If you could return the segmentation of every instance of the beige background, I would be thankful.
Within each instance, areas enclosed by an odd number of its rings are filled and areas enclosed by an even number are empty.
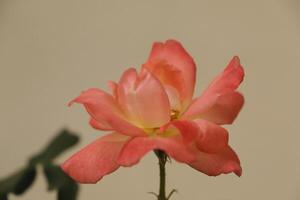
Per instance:
[[[123,70],[132,65],[138,66],[146,60],[153,41],[175,38],[181,41],[194,58],[198,66],[197,95],[217,73],[223,69],[233,55],[239,55],[246,71],[246,78],[240,89],[246,97],[246,105],[233,126],[228,127],[231,133],[230,143],[238,153],[242,162],[244,173],[241,179],[233,175],[220,176],[216,178],[206,176],[182,164],[174,163],[168,166],[168,188],[179,188],[179,194],[173,196],[172,200],[217,200],[300,199],[300,153],[299,113],[300,33],[300,2],[296,0],[253,0],[249,1],[233,0],[219,1],[139,0],[133,1],[89,0],[0,0],[0,159],[0,178],[25,163],[27,156],[39,150],[61,127],[65,126],[81,133],[82,142],[58,160],[58,163],[102,134],[89,127],[87,114],[81,107],[75,106],[70,109],[66,105],[69,100],[79,94],[81,90],[91,87],[106,88],[106,80],[118,80]],[[80,195],[80,200],[109,199],[151,200],[155,198],[145,192],[157,191],[158,171],[155,157],[150,153],[140,164],[132,168],[122,168],[112,175],[106,177],[96,185],[83,185]],[[30,191],[20,199],[30,200],[35,199],[55,199],[55,193],[46,193],[46,184],[44,178],[39,176],[38,181]]]

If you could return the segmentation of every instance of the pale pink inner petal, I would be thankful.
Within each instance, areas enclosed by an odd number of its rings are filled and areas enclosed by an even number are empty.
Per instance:
[[[118,98],[120,104],[127,115],[131,122],[140,127],[147,128],[152,128],[159,127],[166,123],[170,120],[170,106],[169,102],[168,97],[164,89],[158,80],[154,77],[148,71],[144,69],[139,75],[136,70],[131,68],[124,73],[118,85]]]
[[[123,134],[132,136],[141,135],[145,135],[145,132],[141,129],[135,126],[129,122],[127,120],[120,109],[114,97],[107,93],[99,89],[90,89],[85,91],[78,97],[73,100],[70,104],[75,103],[79,103],[84,105],[86,109],[93,119],[99,123],[98,126],[100,126],[99,124],[106,127],[110,127],[115,130]]]
[[[183,110],[182,106],[183,106],[181,103],[179,94],[177,90],[173,87],[168,85],[164,85],[165,90],[168,96],[170,103],[171,109],[175,111],[181,111]]]
[[[157,42],[153,44],[153,46],[147,62],[142,66],[148,69],[152,73],[160,80],[163,85],[170,86],[176,89],[179,95],[179,101],[183,104],[179,107],[183,110],[187,107],[191,100],[193,95],[195,82],[196,66],[192,58],[182,46],[178,41],[173,40],[169,40],[164,43]],[[176,106],[171,108],[173,109],[177,109]],[[173,106],[175,104],[170,104]]]

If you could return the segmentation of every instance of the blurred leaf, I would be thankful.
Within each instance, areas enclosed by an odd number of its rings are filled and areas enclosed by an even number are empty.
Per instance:
[[[7,197],[6,197],[8,193],[13,193],[17,195],[19,195],[26,191],[31,185],[33,182],[36,176],[36,171],[35,167],[31,166],[29,166],[25,168],[20,170],[8,177],[0,181],[0,194],[1,200],[3,199],[7,199]]]
[[[79,140],[79,137],[76,135],[65,129],[64,129],[49,143],[43,151],[30,159],[30,163],[33,165],[35,165],[38,163],[42,163],[44,164],[50,162],[60,154],[67,149],[71,147],[76,144]]]
[[[60,167],[49,163],[50,164],[44,165],[44,173],[48,182],[48,190],[58,190],[58,199],[61,200],[75,200],[77,196],[78,190],[78,184],[72,180],[69,176],[62,171]]]
[[[78,184],[73,181],[74,182],[70,182],[62,187],[62,188],[59,189],[58,194],[58,200],[75,200],[77,199],[78,189]]]
[[[79,185],[61,170],[59,166],[52,164],[53,159],[62,153],[62,152],[76,144],[79,140],[79,137],[67,130],[62,130],[46,147],[43,151],[33,157],[29,161],[29,165],[25,168],[23,168],[10,176],[0,180],[0,200],[8,200],[8,194],[13,193],[17,195],[23,194],[32,184],[35,179],[36,175],[36,164],[42,164],[46,178],[48,182],[48,190],[57,190],[57,198],[60,200],[75,200],[77,196]]]
[[[7,195],[8,194],[0,193],[0,200],[8,200]]]
[[[60,167],[50,163],[44,166],[44,173],[48,182],[48,190],[51,190],[60,188],[68,182],[70,178],[60,169]]]

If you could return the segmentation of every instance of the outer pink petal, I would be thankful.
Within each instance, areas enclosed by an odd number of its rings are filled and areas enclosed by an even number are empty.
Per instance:
[[[95,129],[100,130],[112,130],[114,129],[107,124],[108,123],[103,122],[101,123],[92,118],[91,118],[89,122],[91,126]]]
[[[125,119],[114,98],[110,95],[99,89],[90,89],[85,91],[78,97],[73,100],[70,104],[75,103],[79,103],[84,105],[86,109],[94,120],[100,124],[106,127],[110,127],[120,133],[131,136],[146,135],[144,131],[130,123]]]
[[[179,92],[180,99],[183,104],[183,109],[189,104],[191,100],[193,95],[195,82],[196,66],[192,58],[178,41],[172,40],[168,40],[164,43],[157,42],[153,44],[152,50],[149,57],[147,62],[142,66],[148,69],[166,86],[175,88]]]
[[[165,151],[168,155],[174,159],[179,162],[189,163],[195,160],[195,155],[187,147],[182,140],[176,137],[154,137],[136,137],[130,140],[124,147],[119,157],[118,161],[120,165],[129,167],[138,163],[142,157],[150,151],[159,149]]]
[[[200,97],[195,101],[184,115],[183,118],[195,119],[199,118],[208,120],[217,124],[231,124],[235,119],[239,113],[244,103],[244,99],[243,95],[238,92],[230,92],[217,96],[213,96],[205,98],[206,97]]]
[[[195,120],[195,122],[200,130],[199,132],[199,136],[196,141],[196,144],[199,150],[200,150],[207,153],[216,153],[218,152],[228,145],[228,134],[227,130],[218,125],[215,124],[205,120]]]
[[[167,126],[162,127],[160,131],[163,132],[167,130],[172,126],[176,127],[179,131],[185,144],[188,145],[193,143],[202,151],[209,153],[215,153],[219,151],[228,145],[228,134],[227,130],[218,125],[205,120],[198,119],[193,121],[185,120],[179,120],[173,121],[166,125]]]
[[[203,95],[222,93],[226,91],[232,91],[238,88],[238,87],[243,80],[244,76],[244,71],[242,66],[241,66],[239,58],[236,55],[230,62],[222,73],[217,76],[205,91]]]
[[[164,128],[165,130],[167,129],[171,126],[175,126],[179,131],[182,137],[185,144],[189,144],[195,142],[196,139],[202,134],[200,129],[199,128],[197,123],[193,121],[183,120],[174,120],[176,121],[172,121]]]
[[[169,102],[168,97],[162,86],[158,80],[150,73],[145,69],[139,74],[137,73],[135,69],[131,68],[129,70],[125,71],[118,85],[118,99],[120,104],[123,108],[132,122],[137,125],[144,128],[150,128],[159,127],[166,123],[170,120],[170,106]]]
[[[239,86],[239,85],[243,79],[244,74],[243,69],[240,64],[238,57],[234,57],[227,67],[210,85],[201,96],[194,100],[194,101],[188,109],[183,115],[183,118],[187,118],[191,119],[200,118],[206,119],[218,124],[228,124],[232,123],[238,114],[244,103],[244,99],[242,95],[234,90]]]
[[[244,103],[244,99],[243,95],[237,92],[230,92],[232,93],[227,93],[218,97],[214,104],[207,110],[203,112],[200,116],[204,119],[211,121],[218,124],[231,124],[235,119],[239,113]]]
[[[108,81],[108,87],[110,88],[111,92],[115,99],[119,99],[118,98],[117,92],[118,84],[113,81]]]
[[[242,173],[242,168],[241,168],[239,159],[235,152],[228,146],[227,146],[221,150],[217,153],[213,154],[206,153],[199,150],[198,151],[195,147],[195,152],[197,156],[197,160],[194,162],[190,163],[190,166],[210,176],[217,176],[221,174],[225,174],[233,172],[240,177]]]
[[[81,150],[75,154],[73,156],[63,163],[62,168],[65,172],[75,180],[81,183],[95,183],[101,179],[102,177],[115,171],[120,165],[116,161],[119,154],[125,143],[130,137],[116,133],[112,133],[104,136],[98,139]]]

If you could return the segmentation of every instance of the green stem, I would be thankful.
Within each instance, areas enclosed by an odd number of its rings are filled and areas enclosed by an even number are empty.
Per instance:
[[[155,153],[159,160],[160,178],[160,183],[159,192],[158,197],[157,195],[158,200],[168,200],[168,198],[166,196],[166,176],[165,165],[167,160],[167,156],[163,151],[159,150],[155,150]]]

